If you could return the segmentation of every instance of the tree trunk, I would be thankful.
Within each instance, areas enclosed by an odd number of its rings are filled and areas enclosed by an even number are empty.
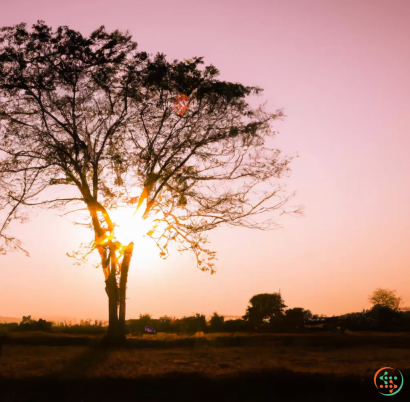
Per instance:
[[[125,339],[125,329],[126,307],[126,288],[127,284],[130,261],[132,256],[133,248],[134,244],[131,242],[125,249],[121,267],[120,279],[119,298],[120,305],[119,306],[119,321],[118,334],[120,339]]]
[[[115,273],[114,269],[110,274],[108,278],[105,282],[106,284],[106,290],[108,295],[109,305],[109,317],[108,338],[115,340],[114,339],[118,338],[118,323],[119,325],[118,316],[118,290],[116,282]]]

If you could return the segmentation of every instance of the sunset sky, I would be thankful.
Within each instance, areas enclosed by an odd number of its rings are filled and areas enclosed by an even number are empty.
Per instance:
[[[211,245],[217,252],[217,274],[212,276],[197,269],[192,255],[173,252],[167,260],[160,260],[154,244],[144,242],[136,247],[129,274],[127,317],[136,319],[140,313],[180,316],[194,313],[243,315],[249,299],[256,294],[280,291],[288,307],[304,307],[317,314],[335,315],[369,308],[368,295],[377,287],[396,289],[406,307],[410,305],[410,2],[401,0],[234,0],[179,1],[99,0],[60,2],[48,0],[0,0],[0,27],[41,19],[54,28],[64,24],[87,35],[102,24],[109,30],[130,30],[140,49],[152,53],[163,52],[172,60],[202,56],[221,71],[221,79],[264,87],[264,94],[257,102],[267,101],[267,108],[273,111],[283,107],[286,119],[275,124],[279,135],[273,144],[288,154],[298,153],[300,157],[293,161],[291,178],[283,179],[289,191],[298,191],[292,203],[305,206],[305,217],[282,216],[277,219],[283,228],[271,232],[222,228],[210,234]],[[12,233],[21,239],[31,256],[15,253],[0,257],[1,280],[0,316],[59,316],[106,319],[109,313],[103,273],[90,264],[78,267],[65,255],[92,238],[92,233],[71,223],[69,216],[61,218],[58,211],[35,210],[28,225],[12,225]]]

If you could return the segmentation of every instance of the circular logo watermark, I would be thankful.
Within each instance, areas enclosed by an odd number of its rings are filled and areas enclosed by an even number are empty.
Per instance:
[[[402,389],[404,381],[403,376],[400,370],[389,367],[384,367],[377,371],[374,377],[374,382],[376,387],[379,391],[379,393],[385,396],[391,396],[396,394]]]

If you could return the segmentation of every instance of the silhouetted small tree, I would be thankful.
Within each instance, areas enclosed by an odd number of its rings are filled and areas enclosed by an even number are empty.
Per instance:
[[[252,328],[257,328],[262,324],[264,319],[267,318],[272,325],[275,320],[282,318],[284,314],[284,310],[287,306],[285,305],[280,293],[272,293],[270,294],[266,293],[264,294],[259,294],[252,297],[249,302],[250,306],[247,307],[246,314],[242,317],[250,324]]]
[[[218,332],[218,331],[222,331],[224,327],[224,316],[216,314],[218,313],[216,312],[214,312],[209,322],[211,331]]]
[[[181,319],[177,320],[180,331],[185,333],[192,334],[193,334],[200,331],[205,332],[207,328],[205,315],[199,314],[194,314],[196,315],[181,318]]]
[[[305,314],[305,310],[302,308],[293,308],[285,311],[285,320],[286,326],[290,329],[299,329],[304,327]]]
[[[52,322],[49,322],[40,318],[37,322],[37,320],[33,320],[32,321],[31,316],[23,316],[23,318],[19,325],[18,329],[21,331],[37,331],[50,332],[52,329]]]
[[[308,309],[303,309],[303,317],[305,321],[312,319],[313,315],[311,311]]]
[[[396,290],[392,290],[380,288],[376,288],[373,292],[369,297],[369,300],[374,306],[379,305],[387,307],[393,310],[398,310],[402,301],[402,298],[397,296]]]
[[[177,332],[176,326],[175,325],[176,319],[172,317],[166,316],[161,316],[158,320],[158,324],[156,324],[158,328],[156,332]]]
[[[29,323],[33,320],[31,320],[31,315],[27,316],[23,316],[22,318],[22,322],[21,320],[20,325],[24,325]]]

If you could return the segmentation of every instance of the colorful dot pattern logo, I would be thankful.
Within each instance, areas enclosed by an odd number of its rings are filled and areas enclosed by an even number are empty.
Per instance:
[[[374,377],[374,382],[376,387],[379,391],[380,394],[387,396],[391,396],[396,394],[402,389],[404,381],[402,374],[399,369],[394,369],[390,367],[384,367],[377,371]]]

